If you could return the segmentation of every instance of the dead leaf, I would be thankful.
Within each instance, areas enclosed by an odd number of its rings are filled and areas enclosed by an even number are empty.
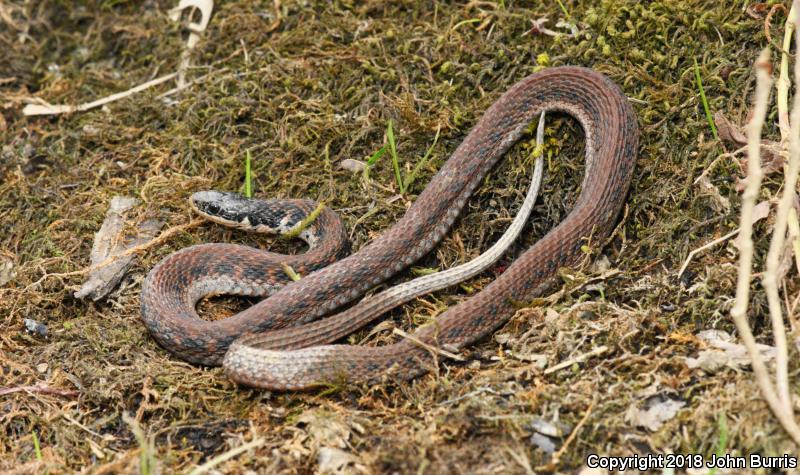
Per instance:
[[[699,368],[709,373],[715,373],[725,368],[738,369],[751,364],[751,359],[745,346],[734,342],[733,338],[726,332],[718,330],[706,330],[698,333],[697,337],[714,348],[702,351],[698,354],[698,358],[685,358],[686,363],[689,368]],[[768,362],[776,357],[776,347],[760,344],[756,344],[764,362]]]
[[[509,333],[502,333],[502,332],[494,335],[493,337],[496,343],[502,345],[506,345],[516,342],[516,339]]]
[[[554,423],[545,420],[540,418],[535,418],[530,424],[531,429],[538,433],[554,438],[560,438],[565,436],[564,431]]]
[[[664,396],[656,396],[649,399],[643,404],[644,408],[640,409],[632,405],[627,412],[626,419],[637,426],[645,428],[653,432],[658,431],[664,423],[674,418],[678,411],[685,406],[685,402],[668,398]]]
[[[317,459],[318,469],[320,474],[335,474],[352,473],[354,470],[345,470],[351,465],[356,465],[360,462],[357,457],[343,450],[329,447],[322,447],[318,453]],[[359,468],[357,465],[355,468]]]
[[[771,205],[770,200],[766,200],[757,204],[753,209],[753,213],[751,217],[751,226],[758,222],[769,216]],[[739,250],[741,244],[740,240],[741,236],[737,236],[733,241],[733,243]]]
[[[743,128],[734,124],[726,117],[722,111],[717,111],[714,116],[714,122],[718,131],[718,134],[721,140],[741,146],[747,143],[746,135]]]
[[[785,160],[782,154],[784,150],[781,146],[779,142],[767,140],[762,140],[760,147],[760,155],[762,171],[766,176],[782,170]],[[746,156],[741,161],[742,170],[746,170],[748,165]]]
[[[542,450],[546,453],[551,454],[556,451],[557,447],[553,440],[549,437],[545,435],[538,433],[533,433],[530,438],[530,442],[537,447]]]
[[[532,26],[529,30],[522,34],[523,37],[529,34],[537,34],[555,37],[562,36],[571,37],[575,37],[580,33],[580,29],[574,24],[560,19],[556,24],[556,28],[570,29],[569,34],[552,30],[545,26],[549,21],[548,17],[543,17],[536,20],[531,19]]]
[[[311,438],[317,447],[329,447],[346,448],[351,432],[350,428],[340,415],[332,412],[320,409],[305,411],[297,420],[298,424],[306,424],[305,431]]]
[[[753,212],[751,221],[751,225],[765,218],[769,215],[770,209],[770,201],[766,200],[759,203],[753,208]]]
[[[769,7],[768,3],[764,2],[760,2],[747,7],[746,11],[748,15],[752,18],[757,19],[763,19]]]
[[[11,257],[4,255],[0,255],[0,288],[15,278],[14,263]]]
[[[783,169],[784,159],[783,155],[784,149],[779,142],[767,140],[761,140],[760,145],[760,157],[762,170],[765,175],[770,175]],[[746,133],[744,127],[736,124],[729,120],[721,111],[717,111],[714,116],[714,120],[720,139],[725,142],[732,144],[738,148],[746,145],[747,141]],[[736,186],[737,191],[742,191],[746,185],[746,180],[738,179]],[[747,170],[747,157],[741,159],[740,164],[742,170]]]
[[[696,337],[702,341],[715,345],[726,343],[734,343],[734,338],[730,334],[724,331],[720,330],[712,329],[707,330],[703,330],[697,333]]]
[[[698,178],[697,182],[706,192],[712,199],[711,203],[715,210],[719,212],[723,212],[727,213],[731,207],[730,201],[722,195],[717,187],[713,185],[706,175],[702,175]]]

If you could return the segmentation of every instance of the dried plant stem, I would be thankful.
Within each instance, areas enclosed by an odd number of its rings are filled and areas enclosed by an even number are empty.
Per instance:
[[[788,141],[789,127],[788,95],[789,85],[788,65],[789,59],[789,52],[795,24],[794,18],[795,12],[794,2],[789,11],[785,27],[781,58],[779,77],[776,83],[777,95],[777,101],[779,124],[782,140],[784,144]]]
[[[398,328],[394,328],[393,333],[404,338],[421,347],[435,354],[438,354],[457,361],[465,361],[464,357],[449,351],[428,344],[405,332]]]
[[[778,269],[786,238],[788,218],[794,200],[798,175],[800,168],[800,94],[795,94],[790,119],[789,142],[789,156],[788,165],[785,170],[783,192],[778,203],[775,223],[766,261],[766,269],[762,282],[766,291],[777,352],[776,362],[777,366],[776,373],[778,395],[784,407],[791,408],[791,399],[788,378],[788,347],[786,339],[785,326],[778,287]],[[795,82],[800,78],[800,61],[795,61],[794,70]],[[796,36],[796,51],[800,51],[800,36]]]
[[[218,465],[239,455],[250,450],[258,448],[264,445],[266,441],[264,438],[257,438],[257,439],[225,452],[209,460],[202,465],[195,467],[188,475],[200,475],[208,472]]]
[[[562,370],[563,369],[571,366],[574,364],[583,362],[592,357],[597,356],[609,350],[608,346],[603,345],[585,353],[580,355],[574,358],[571,358],[548,368],[542,373],[546,375]]]
[[[106,97],[87,103],[75,105],[28,104],[23,110],[23,114],[27,116],[38,115],[54,115],[89,110],[130,96],[154,86],[161,84],[177,77],[177,73],[171,73],[146,82],[122,92],[116,93]]]
[[[791,213],[790,211],[788,218],[789,238],[791,242],[795,259],[796,269],[800,275],[800,222],[798,222],[798,218],[796,213]]]
[[[31,386],[23,386],[0,388],[0,397],[18,392],[36,393],[68,397],[76,397],[80,395],[79,391],[66,390],[50,387],[43,384],[39,384]]]
[[[748,148],[748,171],[747,184],[743,197],[740,226],[740,258],[735,305],[731,311],[731,315],[751,358],[754,373],[764,398],[784,428],[796,443],[800,444],[800,428],[795,422],[791,405],[776,393],[767,369],[758,349],[747,319],[746,314],[748,304],[753,255],[752,228],[752,215],[758,195],[763,174],[761,167],[759,153],[761,133],[768,105],[771,86],[769,55],[769,51],[764,49],[756,62],[757,82],[753,117],[747,126]],[[781,328],[776,333],[776,347],[779,343],[778,333],[782,333],[785,352],[785,335],[781,318]]]

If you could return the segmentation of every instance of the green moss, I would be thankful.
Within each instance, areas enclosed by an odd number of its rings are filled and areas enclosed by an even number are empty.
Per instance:
[[[342,416],[350,430],[346,446],[370,471],[410,473],[427,464],[427,473],[483,468],[512,472],[521,468],[502,447],[507,447],[535,467],[548,463],[551,456],[529,443],[533,421],[555,417],[573,429],[595,398],[589,420],[563,455],[557,471],[575,472],[591,451],[627,456],[645,439],[654,451],[713,453],[720,444],[719,414],[727,414],[727,451],[777,453],[789,442],[759,398],[749,372],[704,375],[685,368],[684,360],[703,350],[690,335],[708,327],[734,331],[727,314],[735,282],[735,249],[723,245],[696,257],[681,280],[674,275],[689,251],[737,227],[739,164],[723,159],[708,176],[711,182],[734,206],[730,212],[714,208],[715,200],[693,181],[728,147],[711,138],[692,70],[696,59],[711,114],[720,110],[739,125],[746,120],[752,84],[751,63],[766,41],[762,21],[719,1],[564,1],[568,17],[556,2],[519,3],[329,2],[281,2],[281,25],[272,33],[273,2],[221,2],[192,60],[189,79],[201,81],[183,92],[159,99],[167,87],[142,93],[97,110],[54,118],[22,118],[23,98],[33,95],[55,104],[91,101],[176,69],[187,31],[165,19],[174,2],[11,2],[0,30],[3,52],[0,75],[0,268],[7,255],[17,276],[0,290],[0,370],[4,388],[40,384],[81,393],[77,406],[67,398],[16,393],[2,397],[9,409],[0,436],[0,461],[35,460],[32,430],[40,436],[43,470],[68,472],[120,461],[111,471],[134,472],[139,445],[120,414],[134,414],[146,434],[153,434],[161,471],[183,471],[259,433],[266,445],[221,467],[220,471],[314,472],[318,453],[298,416],[317,405]],[[590,266],[562,270],[560,293],[538,297],[499,333],[511,336],[503,345],[489,338],[465,351],[473,366],[440,362],[440,369],[414,383],[389,382],[371,387],[337,385],[335,393],[277,395],[237,388],[218,370],[187,366],[159,348],[138,321],[140,278],[166,254],[199,242],[235,242],[282,252],[303,252],[297,243],[232,232],[211,225],[192,229],[145,253],[118,294],[99,304],[77,301],[71,296],[81,277],[37,281],[46,272],[69,272],[86,267],[93,237],[114,194],[138,196],[145,202],[130,216],[130,226],[154,216],[171,226],[189,221],[188,195],[202,189],[239,190],[245,153],[252,153],[252,189],[256,197],[301,197],[322,200],[343,215],[358,250],[397,221],[491,103],[514,83],[540,68],[567,64],[592,67],[611,77],[632,100],[641,129],[639,157],[622,225],[605,247],[587,246],[587,261],[603,254],[617,273],[604,277]],[[467,260],[492,244],[514,213],[530,173],[532,148],[525,138],[482,183],[449,237],[417,265],[435,270]],[[563,219],[581,186],[583,144],[577,123],[554,113],[547,121],[546,179],[537,208],[514,257]],[[655,433],[633,426],[625,414],[650,388],[686,399],[687,407]],[[392,160],[377,160],[367,179],[338,167],[343,158],[367,159],[383,146],[390,119],[397,139],[399,176],[416,178],[399,199]],[[435,293],[388,315],[405,328],[428,320],[465,297],[458,288]],[[551,366],[604,343],[610,353],[559,374],[543,375],[537,365],[511,355],[543,355]],[[756,286],[750,316],[760,342],[771,343],[764,300]],[[201,303],[203,315],[225,316],[253,303],[233,298]],[[224,427],[225,444],[185,437],[186,427]],[[20,332],[22,318],[38,319],[54,330],[46,341]],[[566,34],[555,37],[530,32],[530,19],[550,17],[549,28]],[[511,259],[505,259],[493,270],[464,284],[480,292]],[[350,338],[375,344],[392,341],[387,332],[363,330]],[[772,196],[780,186],[774,175],[766,178],[764,197]],[[773,38],[781,35],[782,12],[772,19]],[[560,18],[576,24],[578,35],[555,25]],[[440,137],[428,160],[416,169],[438,132]],[[788,279],[787,290],[795,296],[797,283]],[[101,460],[87,436],[105,452]],[[776,137],[772,118],[767,133]]]

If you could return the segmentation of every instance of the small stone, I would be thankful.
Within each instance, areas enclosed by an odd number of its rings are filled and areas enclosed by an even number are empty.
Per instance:
[[[26,331],[31,334],[37,335],[42,337],[46,337],[48,333],[48,329],[47,326],[35,320],[25,318],[23,322]]]
[[[356,173],[356,172],[360,172],[364,170],[367,166],[365,162],[360,161],[352,159],[346,159],[341,161],[339,165],[342,169]]]

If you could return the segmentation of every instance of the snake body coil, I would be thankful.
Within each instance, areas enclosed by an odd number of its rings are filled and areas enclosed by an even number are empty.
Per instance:
[[[156,340],[164,347],[187,361],[209,365],[223,364],[227,373],[239,383],[271,389],[299,389],[340,380],[378,380],[383,377],[408,379],[428,370],[435,356],[425,345],[459,349],[487,335],[503,324],[516,311],[513,302],[531,299],[552,282],[558,268],[576,264],[584,244],[602,242],[611,230],[627,193],[638,147],[638,129],[632,107],[616,85],[604,76],[586,68],[560,67],[537,72],[516,84],[492,105],[406,213],[392,228],[356,253],[331,264],[345,249],[342,224],[331,210],[323,209],[312,225],[311,234],[327,238],[302,256],[282,256],[243,246],[216,244],[194,246],[169,255],[148,274],[142,289],[142,319]],[[337,345],[300,347],[318,342],[317,336],[335,332],[335,328],[325,329],[324,319],[315,326],[300,326],[291,344],[267,343],[257,333],[279,329],[291,336],[291,325],[310,322],[356,299],[429,252],[443,238],[486,173],[521,136],[526,127],[543,110],[563,111],[575,117],[585,130],[586,169],[579,198],[568,217],[514,261],[506,271],[475,296],[451,308],[413,334],[414,339],[380,347]],[[230,318],[211,322],[200,319],[193,306],[205,294],[272,295]],[[294,200],[273,203],[270,227],[290,227],[316,208],[312,201]],[[280,265],[283,261],[305,276],[299,281],[289,283]],[[274,283],[281,280],[287,284],[281,288]]]

